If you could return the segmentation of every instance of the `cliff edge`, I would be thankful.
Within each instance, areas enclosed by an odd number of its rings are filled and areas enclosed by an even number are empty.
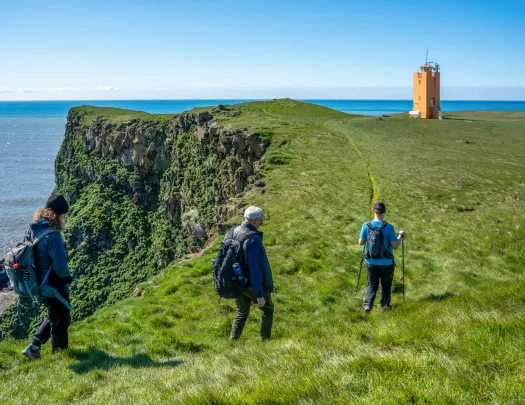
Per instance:
[[[254,183],[259,174],[260,162],[269,143],[269,138],[243,128],[233,129],[221,121],[225,115],[232,116],[230,109],[225,107],[215,108],[213,114],[208,111],[192,111],[173,116],[155,115],[119,109],[83,106],[70,109],[68,114],[64,139],[55,163],[56,188],[54,192],[66,195],[71,204],[68,224],[64,236],[70,257],[70,265],[74,279],[72,287],[72,318],[77,321],[91,314],[101,305],[129,296],[134,286],[156,273],[171,262],[203,247],[217,225],[225,222],[235,211],[235,204],[228,204],[230,198],[241,195],[248,184]],[[3,335],[9,334],[16,324],[13,311],[6,311],[2,324]],[[34,317],[29,307],[24,312]],[[17,335],[28,332],[19,328]],[[41,320],[35,316],[33,325]]]

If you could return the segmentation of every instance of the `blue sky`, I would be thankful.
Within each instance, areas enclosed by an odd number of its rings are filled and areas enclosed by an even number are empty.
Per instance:
[[[307,98],[411,98],[412,72],[417,71],[428,45],[430,59],[436,58],[442,67],[442,98],[447,99],[525,99],[525,1],[443,0],[437,2],[395,1],[309,0],[269,0],[117,1],[113,0],[69,1],[14,1],[0,0],[0,100],[55,99],[224,98],[263,98],[284,97]]]

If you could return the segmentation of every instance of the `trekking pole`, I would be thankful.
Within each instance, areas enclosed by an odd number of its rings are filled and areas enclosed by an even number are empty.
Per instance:
[[[403,235],[402,242],[402,286],[403,300],[403,304],[405,301],[405,281],[404,277],[405,272],[404,265],[404,237]]]
[[[363,249],[363,253],[361,259],[359,268],[357,276],[357,280],[356,287],[355,295],[357,295],[359,286],[361,270],[362,270],[362,266],[364,259],[365,246]]]

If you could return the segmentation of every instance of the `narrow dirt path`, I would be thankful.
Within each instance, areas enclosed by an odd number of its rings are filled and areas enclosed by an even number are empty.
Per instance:
[[[351,136],[347,135],[348,138],[357,154],[367,163],[367,171],[370,183],[370,203],[371,209],[375,202],[380,200],[380,190],[376,180],[372,172],[372,162],[368,159],[366,157],[362,151],[360,150],[355,141]]]

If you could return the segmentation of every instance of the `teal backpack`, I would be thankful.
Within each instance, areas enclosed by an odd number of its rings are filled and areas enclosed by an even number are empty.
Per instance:
[[[17,304],[18,317],[21,325],[20,304],[20,299],[31,299],[34,307],[40,304],[41,290],[47,282],[52,266],[48,269],[40,284],[38,283],[35,270],[33,249],[45,236],[58,231],[52,228],[48,228],[41,233],[32,241],[27,240],[19,244],[6,254],[4,265],[6,272],[9,278],[12,289],[18,296],[18,306]]]

